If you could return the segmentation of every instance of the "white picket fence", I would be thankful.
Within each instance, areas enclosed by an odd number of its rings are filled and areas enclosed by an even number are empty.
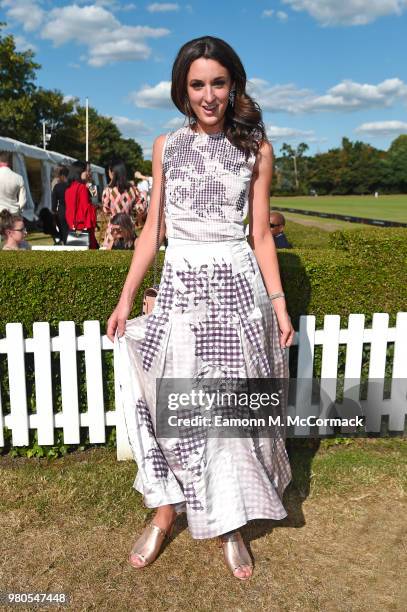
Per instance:
[[[7,354],[10,413],[3,414],[0,395],[0,446],[4,446],[4,426],[11,430],[13,446],[27,446],[29,442],[29,429],[37,429],[39,445],[53,445],[55,428],[62,428],[64,444],[80,444],[80,428],[87,428],[90,443],[106,443],[106,427],[116,426],[117,458],[121,460],[132,458],[119,397],[117,379],[115,375],[115,410],[105,411],[103,389],[102,351],[112,351],[113,345],[105,335],[101,336],[99,321],[84,321],[84,334],[77,337],[74,323],[70,321],[59,322],[59,335],[51,338],[49,323],[36,321],[33,326],[33,337],[24,339],[22,323],[9,323],[6,327],[6,337],[0,340],[0,354]],[[340,315],[325,315],[323,329],[315,330],[315,316],[300,316],[299,331],[295,333],[294,345],[298,345],[298,367],[296,375],[299,380],[294,404],[289,406],[288,413],[303,416],[316,414],[312,399],[312,381],[315,346],[322,345],[321,388],[325,391],[317,412],[322,418],[329,409],[330,399],[335,399],[338,365],[338,353],[340,345],[346,345],[346,358],[344,388],[344,401],[358,402],[359,394],[358,383],[361,375],[362,352],[364,344],[370,344],[369,380],[383,380],[385,375],[387,345],[394,342],[392,379],[398,383],[390,398],[383,399],[377,384],[368,400],[375,407],[369,413],[368,431],[379,432],[382,415],[389,415],[389,431],[403,431],[407,412],[407,312],[399,312],[394,329],[388,327],[389,314],[375,312],[371,328],[365,330],[365,316],[361,314],[350,314],[347,329],[340,329]],[[28,414],[26,383],[25,353],[34,353],[36,414]],[[55,413],[53,404],[51,358],[51,352],[58,352],[60,357],[60,375],[62,410]],[[77,361],[77,351],[85,351],[87,412],[79,412]],[[307,435],[309,426],[296,426],[295,435]],[[332,433],[330,429],[319,427],[320,433]],[[367,400],[360,400],[360,414],[363,414],[363,402]],[[4,382],[0,380],[4,392]]]

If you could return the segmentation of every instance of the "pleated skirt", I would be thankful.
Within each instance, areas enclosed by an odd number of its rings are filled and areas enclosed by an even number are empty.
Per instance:
[[[158,296],[152,313],[127,321],[125,333],[120,339],[116,336],[114,347],[117,357],[120,393],[130,447],[138,469],[133,488],[142,494],[145,507],[152,508],[173,503],[177,510],[186,512],[190,534],[197,539],[211,538],[240,527],[251,520],[262,518],[280,520],[287,516],[282,500],[284,491],[291,479],[291,470],[285,446],[285,426],[275,427],[272,435],[211,435],[204,429],[192,431],[189,435],[161,437],[157,431],[157,381],[183,379],[192,381],[271,378],[288,380],[289,373],[286,350],[280,347],[277,317],[267,294],[255,256],[245,239],[216,242],[201,242],[170,238],[166,252]],[[284,424],[287,397],[283,394],[279,409]]]

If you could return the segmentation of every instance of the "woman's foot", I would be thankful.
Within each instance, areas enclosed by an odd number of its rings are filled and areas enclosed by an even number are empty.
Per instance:
[[[138,568],[142,568],[152,563],[157,557],[165,539],[171,535],[177,514],[172,506],[161,506],[157,511],[151,523],[145,528],[140,536],[133,546],[129,560],[132,566]]]
[[[252,576],[253,570],[253,566],[251,558],[244,543],[241,535],[239,531],[232,531],[220,536],[220,542],[219,546],[222,547],[226,564],[236,578],[243,580],[247,580]]]

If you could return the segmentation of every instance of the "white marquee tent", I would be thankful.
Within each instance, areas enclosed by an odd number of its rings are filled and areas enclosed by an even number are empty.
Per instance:
[[[71,157],[30,145],[21,142],[10,138],[0,137],[0,150],[9,151],[12,155],[13,162],[12,165],[13,170],[22,176],[26,187],[27,195],[27,203],[22,212],[27,219],[32,221],[37,217],[36,213],[43,207],[51,209],[51,173],[53,168],[61,164],[70,166],[75,159]],[[103,188],[106,183],[105,172],[103,167],[91,164],[91,169],[94,181],[99,186]]]

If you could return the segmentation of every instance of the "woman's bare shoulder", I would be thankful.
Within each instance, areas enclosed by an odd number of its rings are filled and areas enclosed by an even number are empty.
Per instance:
[[[153,152],[157,151],[158,153],[163,150],[162,149],[164,145],[167,135],[167,134],[163,133],[165,134],[160,134],[160,135],[156,137],[153,143]]]
[[[265,139],[263,139],[259,144],[259,152],[261,156],[267,159],[268,158],[273,158],[273,148],[272,144],[269,140]]]

